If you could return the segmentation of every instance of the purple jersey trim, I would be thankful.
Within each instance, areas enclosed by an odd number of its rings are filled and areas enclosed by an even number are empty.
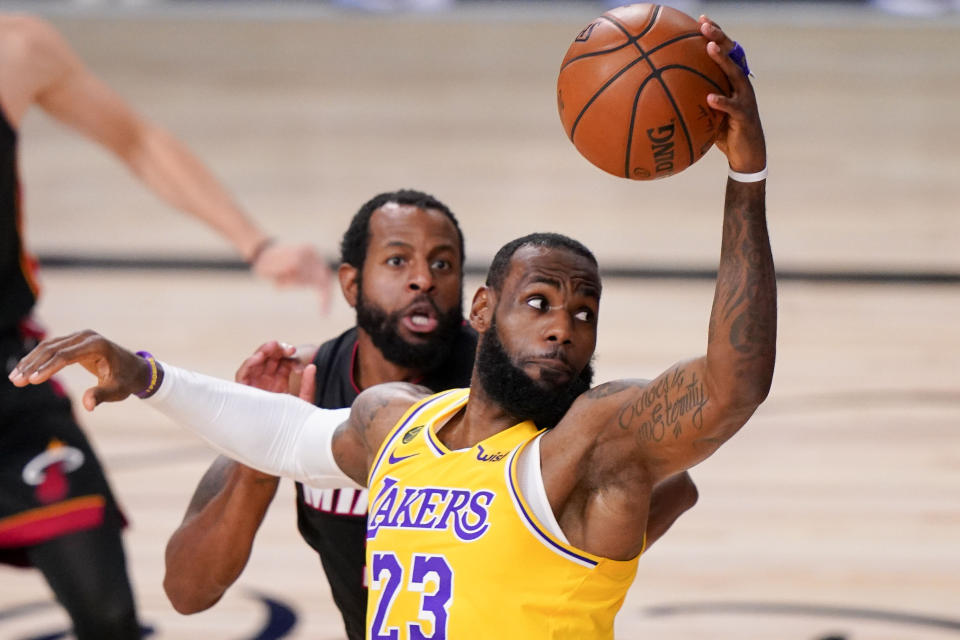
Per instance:
[[[384,458],[392,449],[395,439],[405,430],[406,426],[426,408],[435,402],[458,390],[453,389],[425,401],[412,412],[394,431],[388,440],[382,447],[380,453],[370,471],[368,478],[368,486],[379,470]]]
[[[442,456],[446,453],[437,441],[436,439],[437,437],[432,429],[427,429],[427,434],[426,441],[437,457]]]

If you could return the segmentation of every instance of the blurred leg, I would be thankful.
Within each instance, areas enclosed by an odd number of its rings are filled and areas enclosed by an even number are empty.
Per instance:
[[[73,622],[75,634],[78,640],[137,639],[141,637],[137,620],[132,589],[127,575],[125,558],[119,526],[107,523],[97,528],[65,535],[31,547],[28,552],[31,561],[44,575],[59,602],[65,607]]]

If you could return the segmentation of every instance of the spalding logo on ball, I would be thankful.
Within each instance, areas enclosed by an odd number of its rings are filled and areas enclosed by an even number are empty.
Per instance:
[[[725,74],[706,52],[707,41],[700,32],[698,22],[684,13],[664,5],[635,4],[611,9],[592,22],[578,34],[568,50],[561,66],[557,87],[559,114],[568,136],[582,155],[599,168],[617,176],[640,180],[656,179],[676,174],[700,159],[713,146],[725,116],[707,106],[706,98],[709,93],[730,94],[731,87]]]

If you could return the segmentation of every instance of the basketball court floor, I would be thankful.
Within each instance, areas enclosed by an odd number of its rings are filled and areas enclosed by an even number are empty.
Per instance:
[[[960,637],[960,283],[930,276],[960,273],[960,133],[955,118],[960,101],[960,19],[922,20],[879,15],[851,5],[800,3],[765,5],[707,2],[703,7],[747,48],[769,144],[768,212],[775,258],[781,271],[778,362],[771,396],[742,431],[709,460],[692,470],[701,499],[644,558],[617,622],[617,638],[672,640],[931,640]],[[294,2],[288,10],[243,4],[229,12],[196,2],[85,12],[37,1],[92,67],[134,105],[189,143],[265,227],[280,237],[314,242],[332,258],[351,213],[373,194],[406,186],[431,191],[455,210],[467,237],[467,262],[483,267],[503,242],[534,230],[560,231],[586,242],[607,268],[714,269],[718,257],[725,165],[717,150],[681,175],[650,184],[608,177],[584,161],[565,137],[556,112],[553,83],[568,43],[602,8],[592,3],[464,4],[452,13],[435,16],[366,16]],[[292,484],[283,482],[243,577],[212,610],[187,618],[174,612],[162,592],[163,550],[212,454],[198,439],[134,400],[80,415],[132,523],[125,540],[143,621],[159,639],[341,639],[341,627],[317,559],[296,534]],[[351,325],[353,313],[339,297],[324,317],[312,291],[278,290],[243,273],[224,271],[45,269],[38,317],[55,335],[89,327],[126,346],[214,375],[228,378],[255,347],[273,337],[296,343],[324,341]],[[23,121],[21,153],[28,243],[40,255],[147,257],[232,257],[219,237],[156,201],[112,158],[37,112]],[[705,349],[712,282],[695,278],[611,278],[605,283],[596,366],[599,380],[650,376]],[[38,574],[0,566],[0,639],[58,638],[69,625]],[[71,370],[61,377],[75,399],[92,381],[84,372]],[[480,280],[472,275],[464,288],[469,299]]]

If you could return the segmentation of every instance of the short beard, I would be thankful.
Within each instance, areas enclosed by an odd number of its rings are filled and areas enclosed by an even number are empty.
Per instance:
[[[422,372],[429,372],[440,366],[450,355],[458,331],[463,322],[461,302],[445,313],[441,313],[433,300],[424,294],[416,299],[413,303],[429,302],[437,315],[438,325],[435,331],[423,336],[423,340],[417,343],[408,342],[399,333],[398,327],[404,314],[404,310],[389,313],[375,304],[365,300],[361,286],[358,290],[358,301],[356,307],[356,324],[369,335],[374,345],[388,361],[400,366]]]
[[[591,362],[569,382],[561,386],[548,387],[535,381],[511,361],[499,338],[495,317],[488,331],[482,334],[479,341],[476,366],[479,381],[486,394],[509,414],[520,419],[533,421],[537,427],[550,429],[557,425],[572,405],[576,398],[591,387],[594,372]]]

